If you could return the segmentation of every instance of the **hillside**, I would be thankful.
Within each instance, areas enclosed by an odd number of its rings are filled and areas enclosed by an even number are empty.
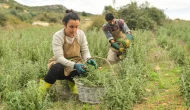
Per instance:
[[[43,11],[48,12],[57,12],[57,13],[61,12],[65,12],[65,11],[67,8],[65,6],[61,5],[48,5],[44,6],[38,6],[32,7],[28,7],[29,10],[34,11],[38,11],[45,12]]]
[[[23,5],[13,0],[3,0],[1,1],[0,2],[1,6],[6,5],[10,7],[8,8],[15,8],[13,7],[23,10],[31,11],[40,12],[58,12],[56,13],[61,12],[65,12],[65,11],[67,8],[65,6],[61,5],[53,5],[39,6],[32,6],[34,7]]]
[[[8,27],[8,29],[16,27],[28,27],[28,25],[32,24],[36,21],[52,23],[61,23],[63,17],[67,8],[64,6],[59,4],[55,5],[36,6],[27,6],[19,3],[13,0],[1,0],[0,3],[0,27]],[[90,16],[93,14],[84,12],[80,12],[74,11],[80,15],[85,16]]]
[[[8,27],[8,29],[12,28],[13,27],[26,27],[30,24],[33,24],[33,22],[38,21],[46,22],[51,23],[61,23],[61,21],[63,17],[64,13],[67,8],[65,6],[61,5],[56,5],[38,6],[27,6],[19,3],[13,0],[1,0],[0,3],[0,27]]]

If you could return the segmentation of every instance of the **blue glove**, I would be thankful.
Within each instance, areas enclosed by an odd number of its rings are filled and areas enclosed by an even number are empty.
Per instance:
[[[77,64],[77,62],[74,66],[74,70],[75,68],[79,74],[82,74],[86,72],[85,69],[85,65],[83,64]]]
[[[87,63],[95,67],[96,70],[98,68],[97,64],[93,59],[89,59],[88,61],[87,59]]]

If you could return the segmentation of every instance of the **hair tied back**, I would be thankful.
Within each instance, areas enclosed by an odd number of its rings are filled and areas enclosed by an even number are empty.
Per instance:
[[[67,8],[66,13],[73,12],[73,10],[72,9],[68,10]]]

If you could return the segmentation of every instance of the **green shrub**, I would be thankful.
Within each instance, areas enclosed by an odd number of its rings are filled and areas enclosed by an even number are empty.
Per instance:
[[[104,16],[100,15],[97,15],[93,17],[92,20],[92,24],[89,28],[89,30],[93,30],[94,28],[98,30],[99,31],[100,30],[102,26],[105,22]]]
[[[50,17],[49,20],[49,22],[56,23],[58,22],[58,19],[55,17]]]
[[[8,21],[9,24],[12,25],[17,25],[22,23],[22,21],[18,18],[12,15],[10,15]]]
[[[25,9],[21,6],[17,6],[19,5],[15,6],[15,9],[19,11],[23,11]]]
[[[114,17],[118,17],[117,11],[110,5],[109,6],[105,6],[104,8],[103,15],[105,15],[107,13],[112,13],[116,16]]]
[[[17,11],[14,9],[12,9],[8,12],[12,15],[17,16]]]
[[[26,87],[23,91],[17,90],[19,91],[9,92],[6,94],[6,100],[8,105],[8,109],[13,110],[46,110],[50,105],[51,107],[51,104],[48,99],[48,96],[41,95],[43,94],[39,92],[37,88],[38,88],[38,86],[36,82],[37,81],[29,81],[26,86]]]
[[[5,14],[1,13],[0,14],[0,26],[6,26],[7,18],[7,16]]]
[[[0,42],[0,58],[4,56],[5,53],[4,50],[3,46],[2,45],[1,46],[2,42]]]
[[[29,13],[32,17],[36,17],[37,15],[37,13],[35,12],[31,12]]]
[[[190,76],[189,71],[190,73],[190,68],[187,66],[186,65],[183,69],[181,76],[181,87],[180,85],[181,89],[181,93],[183,94],[184,98],[184,99],[186,102],[186,106],[189,107],[190,107]]]
[[[17,17],[22,21],[25,21],[33,18],[32,17],[31,15],[27,13],[21,12],[22,13],[18,13]]]
[[[92,56],[100,56],[104,58],[108,57],[106,56],[108,51],[108,41],[106,37],[103,32],[104,31],[96,31],[96,29],[92,30],[91,30],[86,33],[87,38],[90,52]],[[96,45],[93,43],[96,42]],[[100,63],[102,62],[97,62]],[[99,60],[98,58],[97,60]]]
[[[145,2],[145,3],[138,6],[137,2],[131,2],[131,4],[126,5],[120,8],[118,12],[119,19],[120,18],[121,18],[125,20],[130,29],[146,29],[155,30],[155,27],[158,25],[162,25],[164,22],[166,18],[166,16],[163,11],[158,9],[154,7],[150,7],[148,2]]]
[[[87,16],[87,14],[84,10],[81,14],[83,16]]]

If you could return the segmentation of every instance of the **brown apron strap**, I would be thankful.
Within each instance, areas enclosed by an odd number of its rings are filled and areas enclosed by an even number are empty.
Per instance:
[[[73,43],[71,44],[68,43],[66,39],[66,34],[64,37],[64,44],[62,48],[63,48],[64,53],[63,53],[65,58],[72,61],[76,63],[81,63],[82,61],[82,59],[80,51],[80,45],[77,40],[75,36]],[[70,72],[74,70],[75,69],[70,67],[64,66],[64,75],[67,76],[71,73]],[[49,60],[48,65],[48,69],[50,69],[50,67],[54,64],[56,64],[56,61],[54,57],[53,57]]]

